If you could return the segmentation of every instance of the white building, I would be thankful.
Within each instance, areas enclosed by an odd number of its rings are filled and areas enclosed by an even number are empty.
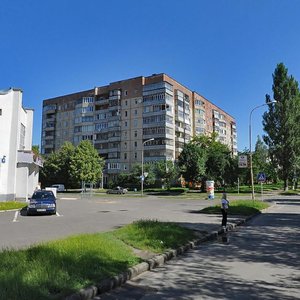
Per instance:
[[[31,150],[32,148],[33,109],[24,109],[22,106],[22,90],[12,88],[5,91],[0,91],[0,178],[0,201],[11,200],[18,198],[28,199],[38,184],[39,166],[41,166],[41,162],[40,158],[36,158]]]

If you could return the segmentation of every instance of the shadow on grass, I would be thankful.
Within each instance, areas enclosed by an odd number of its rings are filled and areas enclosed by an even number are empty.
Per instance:
[[[128,269],[131,265],[127,258],[121,259],[112,258],[108,253],[100,253],[96,250],[92,250],[86,251],[80,255],[77,255],[76,250],[70,251],[63,251],[57,247],[57,249],[42,245],[39,245],[25,250],[17,251],[4,250],[0,255],[0,283],[1,287],[0,294],[0,299],[20,300],[61,299],[77,291],[81,288],[94,284]]]

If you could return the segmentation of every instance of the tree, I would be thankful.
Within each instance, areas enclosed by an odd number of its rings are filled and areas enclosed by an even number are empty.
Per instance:
[[[269,150],[267,146],[260,137],[258,135],[257,140],[255,147],[255,150],[252,156],[253,162],[253,166],[254,174],[258,174],[260,172],[264,172],[267,176],[268,180],[272,180],[273,182],[277,182],[278,178],[277,177],[276,166],[274,166],[269,157]]]
[[[263,126],[266,133],[263,137],[263,139],[269,148],[270,158],[273,164],[279,166],[279,176],[284,182],[284,189],[288,191],[288,181],[295,168],[295,162],[300,154],[300,101],[298,83],[292,76],[288,76],[288,70],[283,63],[279,63],[276,68],[273,75],[273,83],[272,87],[273,93],[273,98],[278,102],[275,104],[269,104],[269,110],[263,114]],[[270,96],[266,94],[266,103],[270,102]]]
[[[168,160],[166,161],[157,161],[154,165],[154,170],[156,177],[157,180],[160,180],[165,184],[168,189],[170,189],[172,182],[173,181],[174,181],[177,174],[177,171],[173,162]]]
[[[197,182],[202,182],[202,190],[204,190],[206,180],[214,180],[218,186],[227,182],[232,183],[237,179],[237,160],[231,157],[231,153],[227,145],[222,144],[221,142],[217,141],[217,133],[213,133],[209,136],[201,135],[195,137],[192,141],[185,145],[179,157],[178,161],[182,171],[182,174],[186,181]]]
[[[32,152],[33,152],[35,156],[40,156],[39,145],[32,145]]]
[[[205,175],[206,170],[205,166],[207,158],[207,152],[196,143],[193,140],[188,143],[184,145],[183,149],[179,156],[178,160],[178,164],[180,168],[185,181],[190,182],[194,185],[198,182],[201,182],[203,175]]]
[[[69,142],[65,142],[59,150],[58,152],[59,162],[59,169],[60,169],[57,175],[57,183],[62,183],[68,188],[77,186],[76,185],[76,180],[74,180],[70,173],[70,167],[71,158],[74,154],[75,150],[75,148],[73,144]]]
[[[40,169],[39,178],[40,182],[41,181],[43,187],[47,186],[51,186],[53,184],[58,183],[57,179],[60,171],[60,158],[58,152],[53,152],[48,155],[44,161],[43,166],[44,167]]]
[[[86,182],[91,183],[95,183],[99,181],[101,177],[104,164],[103,159],[98,155],[97,151],[93,146],[90,141],[86,140],[80,142],[80,144],[76,147],[73,155],[70,160],[70,173],[77,182],[81,182],[85,184]]]
[[[77,186],[70,174],[70,170],[69,166],[70,164],[70,160],[76,148],[69,142],[65,142],[61,148],[57,152],[53,152],[49,155],[48,155],[44,161],[43,167],[40,172],[40,180],[44,186],[55,184],[60,183],[58,184],[63,184],[68,188]]]

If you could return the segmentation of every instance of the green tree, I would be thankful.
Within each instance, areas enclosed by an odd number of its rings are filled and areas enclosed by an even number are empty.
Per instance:
[[[57,183],[62,183],[68,188],[76,187],[76,182],[71,175],[70,170],[70,166],[71,158],[74,154],[75,150],[75,148],[73,144],[69,142],[65,142],[59,150],[58,152],[59,162],[59,171],[57,174]]]
[[[206,170],[205,166],[207,158],[207,154],[206,150],[202,148],[193,140],[188,143],[184,145],[183,149],[178,158],[178,164],[185,181],[190,182],[194,185],[197,183],[201,182],[202,178],[205,174]]]
[[[278,102],[275,104],[269,104],[269,110],[263,114],[263,125],[265,133],[267,134],[262,137],[269,148],[270,158],[273,164],[278,166],[279,176],[284,182],[284,189],[288,191],[288,181],[295,168],[295,163],[299,155],[300,147],[300,101],[298,83],[293,77],[288,75],[288,70],[283,63],[279,63],[276,68],[273,75],[273,84],[272,88],[273,92],[273,98]],[[270,102],[270,96],[266,94],[266,103]]]
[[[70,174],[70,160],[75,150],[74,146],[69,142],[65,142],[61,148],[57,152],[53,152],[47,156],[44,160],[43,168],[41,168],[40,173],[40,180],[43,186],[46,186],[58,183],[64,184],[67,188],[76,187],[76,183]]]
[[[35,154],[33,155],[40,156],[39,145],[33,145],[32,148],[32,152]]]
[[[43,164],[43,168],[40,169],[39,176],[39,180],[41,183],[43,188],[44,187],[49,186],[53,184],[58,183],[57,178],[60,171],[60,158],[58,152],[52,152],[45,158]]]
[[[104,164],[103,160],[98,154],[96,150],[93,146],[90,141],[86,140],[80,142],[80,144],[76,147],[73,155],[70,160],[70,174],[73,178],[75,180],[79,183],[79,182],[86,183],[94,183],[94,184],[100,180]]]
[[[176,180],[175,179],[178,174],[178,173],[174,164],[172,161],[166,160],[168,161],[157,161],[154,165],[154,170],[156,177],[157,180],[159,180],[164,183],[167,189],[170,189],[172,182]]]

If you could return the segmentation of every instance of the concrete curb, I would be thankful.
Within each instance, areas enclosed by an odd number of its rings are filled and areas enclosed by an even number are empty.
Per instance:
[[[199,239],[191,241],[175,250],[170,250],[162,254],[156,256],[130,268],[125,272],[108,279],[103,280],[98,284],[82,289],[76,293],[66,297],[65,300],[90,300],[100,294],[104,293],[121,286],[129,280],[143,273],[143,272],[151,270],[162,265],[169,260],[173,258],[181,255],[187,251],[194,248],[199,245],[205,242],[215,240],[222,234],[246,223],[263,212],[266,211],[273,206],[273,205],[257,213],[236,222],[237,223],[229,224],[226,229],[221,229],[217,231],[212,232]]]

